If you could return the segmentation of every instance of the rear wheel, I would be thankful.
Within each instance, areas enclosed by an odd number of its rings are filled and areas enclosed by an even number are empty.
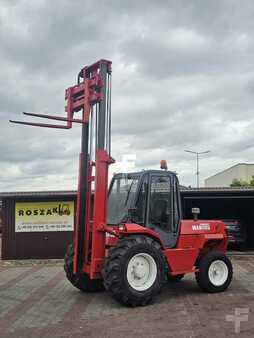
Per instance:
[[[105,288],[107,289],[116,300],[125,305],[132,306],[146,305],[151,302],[161,289],[166,279],[167,265],[166,260],[159,244],[151,238],[144,236],[130,236],[125,238],[120,239],[115,246],[111,248],[105,262],[104,272],[103,270]]]
[[[180,274],[176,275],[172,276],[174,275],[167,274],[169,275],[167,276],[168,280],[170,283],[174,283],[178,282],[182,280],[184,276],[184,274]]]
[[[231,282],[233,274],[233,270],[231,262],[225,254],[218,252],[210,252],[203,257],[199,260],[199,264],[198,266],[199,270],[196,274],[196,279],[198,284],[203,291],[211,293],[221,292],[227,289]]]
[[[103,282],[102,280],[91,280],[88,275],[84,273],[80,273],[74,274],[73,271],[73,267],[74,251],[73,246],[72,244],[68,246],[66,254],[64,260],[65,262],[64,267],[64,271],[65,269],[67,279],[71,282],[71,284],[80,290],[84,292],[94,292],[101,291],[104,289]]]

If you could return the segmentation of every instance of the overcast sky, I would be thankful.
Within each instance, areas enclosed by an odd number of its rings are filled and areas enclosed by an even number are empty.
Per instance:
[[[158,168],[160,159],[168,159],[169,169],[177,171],[181,184],[195,186],[195,156],[184,152],[184,148],[199,151],[212,150],[209,154],[203,156],[200,165],[202,185],[205,178],[239,162],[254,162],[254,70],[253,66],[254,44],[254,2],[233,0],[159,1],[138,0],[133,1],[37,0],[0,0],[0,67],[1,71],[0,94],[0,191],[68,189],[76,189],[80,135],[80,125],[68,131],[38,129],[8,124],[9,119],[21,119],[21,111],[43,112],[63,115],[64,107],[64,90],[75,83],[77,74],[81,67],[102,58],[110,59],[113,63],[112,121],[113,129],[112,141],[113,145],[112,154],[120,162],[123,154],[136,154],[136,170],[152,168]]]

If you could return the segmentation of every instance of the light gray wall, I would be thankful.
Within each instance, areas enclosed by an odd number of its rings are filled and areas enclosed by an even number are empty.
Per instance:
[[[206,179],[205,180],[205,187],[229,187],[233,180],[233,179],[237,179],[250,182],[249,181],[252,179],[252,175],[254,175],[254,164],[238,164],[221,172]]]

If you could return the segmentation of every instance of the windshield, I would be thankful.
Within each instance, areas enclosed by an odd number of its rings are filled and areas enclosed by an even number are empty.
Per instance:
[[[133,204],[135,198],[139,176],[131,176],[126,174],[121,176],[117,176],[114,180],[109,193],[108,202],[108,224],[118,225],[119,224],[127,219],[128,210]]]

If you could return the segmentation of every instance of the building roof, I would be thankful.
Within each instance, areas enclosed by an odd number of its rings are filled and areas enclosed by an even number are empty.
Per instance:
[[[67,196],[72,197],[76,196],[77,192],[78,191],[72,190],[64,190],[62,191],[37,191],[15,192],[0,192],[0,200],[6,198],[31,197],[58,197]],[[180,191],[184,193],[200,192],[201,193],[215,193],[222,192],[220,193],[226,192],[230,193],[231,192],[240,192],[238,193],[245,192],[253,192],[254,194],[254,187],[203,187],[199,188],[180,186]]]
[[[12,197],[45,197],[52,196],[50,197],[70,196],[75,196],[77,193],[77,191],[71,190],[69,191],[38,191],[12,192],[0,192],[0,199]]]
[[[254,187],[209,187],[193,188],[181,187],[180,191],[186,192],[190,191],[191,192],[199,191],[200,192],[244,192],[242,191],[254,192]]]

